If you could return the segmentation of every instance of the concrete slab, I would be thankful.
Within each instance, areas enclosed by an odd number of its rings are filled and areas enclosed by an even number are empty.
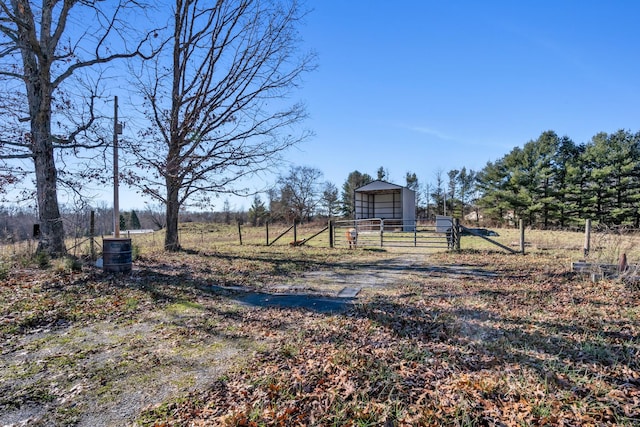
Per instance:
[[[337,295],[338,298],[355,298],[362,288],[358,287],[356,288],[352,287],[344,287]]]
[[[287,295],[256,293],[250,293],[238,299],[241,304],[257,307],[301,308],[322,313],[332,313],[345,311],[351,306],[352,302],[350,298],[339,298],[322,296],[306,295]]]

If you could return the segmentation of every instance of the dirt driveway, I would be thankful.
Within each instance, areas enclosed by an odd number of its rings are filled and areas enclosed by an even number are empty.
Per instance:
[[[27,275],[3,286],[2,298],[13,307],[1,320],[3,341],[0,357],[0,426],[41,425],[120,426],[133,423],[143,409],[160,404],[170,397],[184,395],[190,391],[203,388],[224,375],[230,369],[241,369],[255,353],[269,348],[282,309],[300,309],[322,314],[339,313],[349,309],[364,293],[381,293],[414,275],[491,278],[493,273],[463,266],[445,268],[429,265],[424,255],[408,254],[355,265],[348,263],[317,271],[308,271],[294,278],[266,284],[257,292],[249,287],[232,287],[209,284],[206,280],[186,286],[184,276],[168,276],[153,264],[136,268],[130,277],[107,280],[92,272],[54,281],[40,275]]]

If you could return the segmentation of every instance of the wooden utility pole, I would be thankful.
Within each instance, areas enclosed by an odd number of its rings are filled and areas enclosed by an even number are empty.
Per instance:
[[[114,198],[113,205],[113,213],[114,235],[115,238],[120,238],[119,205],[119,186],[118,153],[118,134],[121,129],[118,122],[118,97],[114,96],[114,119],[113,142],[113,175],[114,187],[113,194]]]

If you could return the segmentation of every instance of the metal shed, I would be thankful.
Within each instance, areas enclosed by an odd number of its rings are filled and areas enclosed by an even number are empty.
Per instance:
[[[385,224],[395,223],[405,231],[412,231],[415,227],[416,212],[415,205],[415,191],[408,188],[393,184],[385,181],[377,180],[356,189],[354,193],[354,199],[355,219],[367,219],[380,218],[385,220]]]

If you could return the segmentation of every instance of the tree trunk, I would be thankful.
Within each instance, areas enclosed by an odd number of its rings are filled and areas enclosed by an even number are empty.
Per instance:
[[[179,212],[180,204],[178,198],[180,185],[167,179],[167,190],[166,215],[165,250],[175,252],[180,250],[179,236],[178,233]]]
[[[60,214],[57,196],[57,172],[54,157],[54,151],[51,133],[51,87],[48,68],[37,73],[35,65],[25,61],[32,66],[26,68],[32,73],[28,73],[27,90],[31,122],[32,144],[32,150],[34,161],[34,168],[36,179],[36,189],[40,227],[40,236],[37,250],[47,253],[53,257],[59,257],[66,254],[63,223]]]
[[[40,237],[38,245],[38,252],[45,252],[54,257],[60,257],[66,253],[66,249],[64,239],[64,231],[62,219],[60,215],[57,194],[57,174],[54,160],[52,144],[46,140],[34,141],[34,145],[37,152],[34,163],[35,164],[36,184],[40,230]]]

